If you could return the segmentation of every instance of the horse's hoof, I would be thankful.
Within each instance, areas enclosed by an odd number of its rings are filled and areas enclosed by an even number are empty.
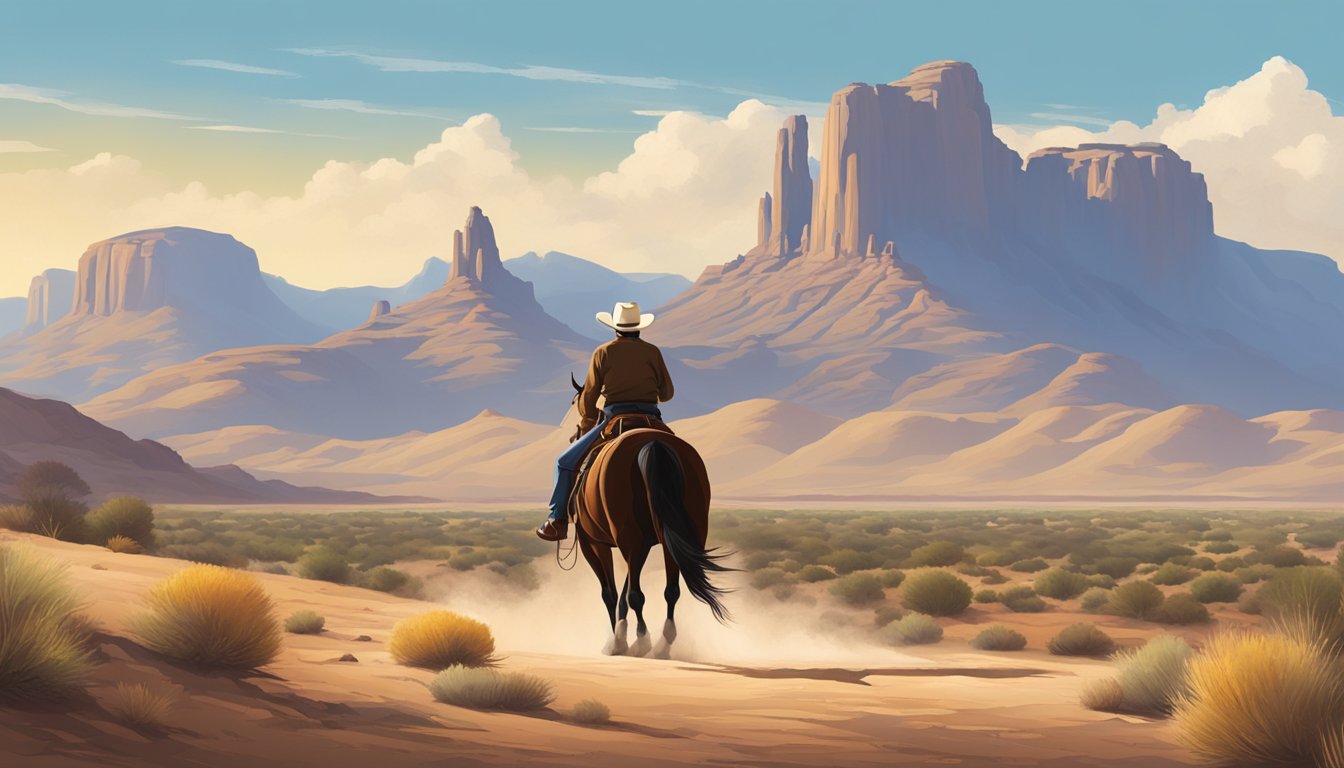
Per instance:
[[[660,640],[655,646],[652,653],[652,658],[663,660],[669,660],[671,657],[671,644],[665,640]]]
[[[648,655],[652,648],[652,642],[648,633],[638,635],[636,640],[629,650],[629,655],[637,657],[644,657]]]
[[[614,656],[625,655],[629,649],[628,643],[623,639],[612,637],[607,641],[602,650],[603,655]]]
[[[677,637],[677,631],[675,623],[670,619],[665,621],[662,632],[663,638],[669,646]]]

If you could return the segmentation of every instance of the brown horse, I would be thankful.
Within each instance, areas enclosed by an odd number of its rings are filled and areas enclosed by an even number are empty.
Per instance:
[[[684,578],[688,591],[708,606],[718,620],[727,621],[728,613],[721,601],[724,591],[710,582],[710,573],[732,570],[716,561],[723,556],[706,549],[710,487],[704,463],[693,447],[668,431],[640,427],[624,433],[601,448],[569,502],[578,546],[599,580],[613,635],[602,651],[609,655],[630,655],[668,658],[676,635],[674,611],[681,592],[679,581]],[[653,546],[662,544],[667,578],[664,594],[668,613],[657,647],[652,647],[643,613],[645,599],[639,577]],[[618,549],[627,566],[627,577],[618,594],[611,550]],[[632,607],[637,618],[635,644],[627,645],[627,614]]]

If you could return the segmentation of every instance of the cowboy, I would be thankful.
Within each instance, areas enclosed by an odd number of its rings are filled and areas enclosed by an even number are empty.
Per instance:
[[[641,312],[636,302],[619,302],[611,313],[601,312],[596,314],[597,321],[613,329],[617,336],[594,351],[583,388],[576,401],[580,422],[577,440],[558,458],[554,491],[549,503],[550,515],[535,533],[543,540],[556,541],[567,538],[568,520],[567,507],[580,463],[587,452],[599,438],[602,425],[613,416],[631,413],[645,414],[662,419],[658,404],[673,398],[673,385],[659,348],[641,339],[639,332],[652,324],[655,315]],[[605,397],[605,406],[599,411],[596,404],[600,394]]]

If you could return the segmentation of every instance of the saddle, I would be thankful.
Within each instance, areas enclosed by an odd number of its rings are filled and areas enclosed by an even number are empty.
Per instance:
[[[624,434],[636,429],[652,429],[672,434],[676,434],[660,418],[647,414],[639,413],[615,414],[609,418],[603,424],[598,438],[590,449],[582,457],[566,509],[572,523],[577,516],[574,500],[581,494],[589,470],[603,449]]]

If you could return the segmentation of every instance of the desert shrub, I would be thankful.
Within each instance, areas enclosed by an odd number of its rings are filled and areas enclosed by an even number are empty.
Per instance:
[[[1167,586],[1173,586],[1183,584],[1191,580],[1194,575],[1188,567],[1171,563],[1166,563],[1159,567],[1150,577],[1150,581],[1155,584]]]
[[[1026,573],[1034,573],[1044,570],[1049,567],[1047,562],[1040,558],[1030,558],[1013,562],[1009,567],[1011,571]]]
[[[323,631],[325,624],[325,618],[312,610],[300,610],[290,615],[284,622],[284,628],[286,632],[297,634],[317,634]]]
[[[1199,571],[1212,571],[1216,566],[1216,561],[1206,556],[1196,556],[1188,559],[1185,565]]]
[[[899,619],[907,615],[908,611],[901,607],[896,605],[884,605],[877,608],[874,612],[874,625],[880,629],[894,621]]]
[[[811,583],[828,580],[835,579],[837,574],[825,567],[816,565],[805,565],[798,572],[798,577],[800,581]]]
[[[247,566],[247,558],[217,544],[207,543],[197,544],[175,544],[163,547],[156,551],[160,556],[191,561],[197,563],[228,568],[242,568]]]
[[[970,645],[978,650],[991,651],[1016,651],[1025,648],[1027,641],[1024,635],[1008,626],[999,624],[991,626],[980,632],[970,641]]]
[[[847,574],[838,579],[830,586],[829,591],[847,605],[856,606],[868,605],[882,600],[884,596],[883,588],[878,578],[871,573],[865,572]]]
[[[1211,541],[1204,546],[1204,550],[1211,554],[1218,554],[1223,555],[1232,553],[1237,551],[1241,548],[1236,544],[1229,541]]]
[[[902,618],[892,622],[884,628],[882,634],[889,643],[896,645],[907,645],[930,644],[939,642],[943,636],[943,630],[934,619],[927,615],[920,613],[910,613]]]
[[[1018,559],[1014,553],[995,549],[991,549],[982,552],[976,556],[975,562],[979,565],[992,567],[997,566],[1006,566]]]
[[[546,708],[554,699],[554,694],[550,683],[536,676],[518,673],[504,673],[494,669],[453,666],[442,670],[430,683],[430,693],[437,701],[469,709],[504,711],[533,711]]]
[[[1112,556],[1098,559],[1094,565],[1097,572],[1111,577],[1115,579],[1121,579],[1133,574],[1139,563],[1138,559],[1131,557]]]
[[[889,569],[879,573],[879,580],[884,588],[899,588],[904,581],[906,575],[903,571],[895,569]]]
[[[143,547],[139,542],[129,537],[117,535],[107,539],[104,545],[108,550],[115,553],[136,554],[143,552]]]
[[[271,662],[280,651],[281,627],[273,613],[273,602],[255,577],[245,572],[209,565],[193,565],[183,569],[152,587],[147,597],[148,612],[132,618],[131,628],[147,647],[163,655],[200,666],[238,670],[258,668]]]
[[[951,616],[961,613],[969,606],[972,598],[972,590],[969,584],[960,578],[945,571],[929,569],[915,572],[908,577],[902,587],[902,602],[906,608],[933,616]]]
[[[354,571],[345,558],[338,554],[329,550],[316,550],[301,557],[297,562],[298,572],[303,578],[326,581],[338,584],[346,584],[352,582]]]
[[[160,731],[167,725],[168,717],[176,702],[176,696],[169,693],[159,692],[144,684],[118,683],[107,701],[103,704],[104,708],[114,720],[130,728],[143,731]]]
[[[1206,606],[1189,593],[1179,593],[1168,596],[1152,613],[1151,619],[1158,623],[1172,625],[1185,625],[1208,622],[1211,618]]]
[[[1245,584],[1251,584],[1267,580],[1273,577],[1276,569],[1272,566],[1263,564],[1257,564],[1239,568],[1232,574]]]
[[[69,541],[81,541],[85,536],[86,517],[88,510],[85,505],[54,492],[30,497],[25,502],[30,513],[29,526],[27,531],[49,537]]]
[[[1336,530],[1317,529],[1315,530],[1305,530],[1298,533],[1295,538],[1297,542],[1307,547],[1320,549],[1331,548],[1340,541],[1341,533]]]
[[[1047,649],[1051,654],[1066,656],[1103,656],[1115,651],[1115,642],[1093,623],[1081,622],[1066,627],[1047,643]]]
[[[478,621],[444,610],[436,610],[402,620],[394,628],[388,644],[389,651],[397,662],[404,665],[434,670],[441,670],[456,665],[471,667],[487,666],[494,663],[495,641],[488,626]]]
[[[1099,587],[1108,590],[1113,589],[1116,585],[1116,579],[1105,574],[1092,574],[1087,577],[1090,587]]]
[[[1001,592],[999,597],[1002,604],[1011,611],[1021,613],[1032,613],[1043,612],[1048,606],[1035,592],[1031,586],[1019,585],[1007,589]]]
[[[0,528],[24,532],[31,531],[33,518],[31,510],[26,505],[0,505]]]
[[[410,598],[419,598],[423,593],[423,584],[421,580],[403,571],[385,566],[377,566],[360,577],[360,585],[367,588]]]
[[[751,574],[750,581],[750,585],[757,590],[764,590],[784,583],[789,580],[789,576],[782,569],[773,567],[767,567],[756,571]]]
[[[1324,642],[1334,643],[1344,640],[1344,618],[1341,614],[1341,603],[1344,598],[1344,582],[1333,568],[1305,566],[1281,569],[1256,593],[1256,603],[1265,616],[1281,625],[1287,624],[1310,630]]]
[[[1085,612],[1095,613],[1100,611],[1106,607],[1110,599],[1110,590],[1099,587],[1091,587],[1080,596],[1080,606]]]
[[[972,577],[981,578],[998,573],[995,569],[990,568],[969,562],[962,562],[956,565],[955,570],[959,574]]]
[[[1155,573],[1159,567],[1156,563],[1141,563],[1134,569],[1133,573],[1136,575],[1149,575]]]
[[[1108,612],[1127,617],[1145,619],[1160,606],[1164,598],[1163,593],[1154,585],[1145,581],[1132,581],[1120,585],[1112,590],[1107,607]]]
[[[1036,594],[1060,600],[1067,600],[1082,594],[1088,587],[1088,581],[1084,575],[1065,570],[1061,568],[1054,568],[1044,572],[1037,576],[1033,584],[1033,588]]]
[[[982,604],[995,603],[999,601],[999,593],[992,589],[982,589],[975,592],[973,596],[973,603]]]
[[[1278,634],[1229,633],[1213,637],[1188,664],[1187,679],[1188,693],[1176,701],[1174,715],[1179,737],[1192,750],[1209,760],[1237,765],[1319,765],[1323,750],[1323,735],[1338,728],[1344,713],[1344,693],[1337,668],[1321,646],[1306,639]]]
[[[1185,693],[1187,664],[1194,652],[1185,640],[1171,635],[1163,635],[1150,639],[1141,649],[1121,654],[1116,660],[1117,678],[1123,695],[1123,705],[1126,710],[1148,714],[1169,714],[1178,698]]]
[[[1247,566],[1241,557],[1233,556],[1223,558],[1216,564],[1215,569],[1220,572],[1231,573]]]
[[[1243,590],[1241,581],[1232,576],[1221,573],[1210,573],[1199,576],[1189,583],[1189,589],[1194,598],[1203,603],[1218,603],[1235,602],[1240,596]]]
[[[873,552],[861,552],[850,549],[840,549],[829,554],[822,564],[830,565],[838,575],[845,575],[857,571],[875,568],[883,566],[883,558]]]
[[[1246,562],[1253,565],[1258,564],[1268,565],[1277,568],[1287,568],[1306,565],[1307,561],[1306,555],[1299,549],[1284,545],[1280,545],[1251,553],[1245,557]]]
[[[86,636],[75,619],[78,603],[75,592],[68,582],[66,565],[39,555],[29,547],[0,546],[0,699],[25,700],[66,696],[80,688],[92,665],[90,653],[85,646]]]
[[[962,546],[953,542],[945,541],[936,541],[914,549],[907,560],[912,567],[934,567],[955,565],[965,557],[965,552]]]
[[[129,496],[123,496],[110,499],[101,505],[86,517],[86,525],[91,543],[103,544],[115,536],[127,537],[140,544],[143,549],[153,546],[154,532],[154,517],[152,508],[141,499]]]
[[[981,577],[982,584],[987,585],[999,585],[1007,582],[1008,578],[998,571],[994,570],[986,575]]]
[[[1117,678],[1103,678],[1090,681],[1083,687],[1080,697],[1080,703],[1088,710],[1113,712],[1120,711],[1124,705],[1124,692]]]
[[[594,699],[584,699],[575,704],[572,711],[572,718],[574,722],[590,725],[600,725],[610,723],[610,707]]]

